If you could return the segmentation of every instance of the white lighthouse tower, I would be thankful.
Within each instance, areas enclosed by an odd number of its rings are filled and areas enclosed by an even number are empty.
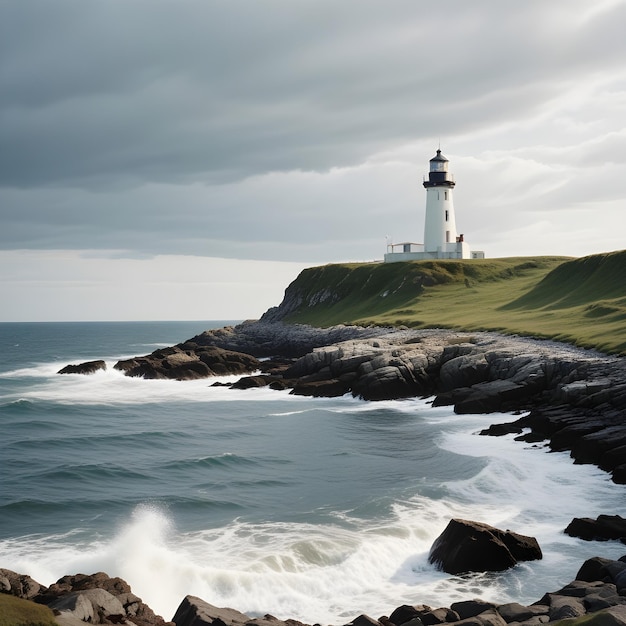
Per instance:
[[[427,193],[425,216],[424,241],[424,251],[431,254],[436,258],[441,258],[443,252],[448,250],[450,243],[457,243],[457,237],[453,198],[453,191],[455,184],[454,178],[448,170],[449,161],[438,148],[436,155],[430,161],[428,180],[424,180],[423,185]]]
[[[423,180],[423,185],[427,193],[424,229],[424,243],[405,242],[396,244],[388,243],[384,260],[387,262],[432,259],[455,259],[484,258],[484,251],[471,251],[462,234],[457,234],[453,196],[453,190],[456,184],[452,175],[448,169],[449,161],[438,148],[436,154],[431,160],[428,177]]]

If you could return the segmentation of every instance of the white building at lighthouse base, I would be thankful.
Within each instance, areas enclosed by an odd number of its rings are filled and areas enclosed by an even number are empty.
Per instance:
[[[384,261],[389,262],[436,259],[478,259],[485,258],[485,253],[481,251],[472,251],[464,239],[464,234],[457,235],[453,197],[453,190],[456,184],[453,176],[448,170],[449,161],[438,149],[435,157],[430,160],[430,168],[428,179],[424,178],[423,185],[427,193],[424,233],[424,243],[405,242],[396,244],[388,243]]]
[[[468,243],[463,241],[462,234],[455,243],[445,243],[435,251],[426,252],[424,244],[411,242],[395,243],[387,243],[387,251],[384,257],[384,262],[391,262],[436,259],[482,259],[486,257],[484,251],[472,251]]]

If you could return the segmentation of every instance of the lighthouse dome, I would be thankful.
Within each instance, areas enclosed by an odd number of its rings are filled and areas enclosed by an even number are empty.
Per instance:
[[[448,159],[443,155],[442,154],[440,149],[438,149],[436,153],[436,156],[431,159],[430,162],[436,161],[439,162],[448,162]]]

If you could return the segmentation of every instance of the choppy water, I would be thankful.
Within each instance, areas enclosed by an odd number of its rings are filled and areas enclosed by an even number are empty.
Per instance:
[[[507,416],[454,416],[448,408],[432,408],[425,400],[367,403],[350,398],[312,399],[264,389],[240,391],[210,386],[212,381],[149,381],[127,378],[112,369],[89,376],[55,374],[65,364],[104,357],[109,363],[180,341],[221,322],[169,323],[0,324],[0,566],[29,574],[46,585],[66,574],[102,571],[125,578],[145,601],[168,620],[185,594],[198,595],[213,604],[311,622],[342,624],[363,612],[377,617],[404,603],[442,606],[471,597],[529,602],[573,579],[583,559],[599,554],[615,559],[626,552],[624,545],[614,542],[589,544],[562,534],[571,517],[625,512],[625,491],[594,467],[573,465],[569,457],[501,438],[478,437],[474,432]],[[474,519],[536,536],[545,552],[543,561],[523,564],[506,573],[450,577],[427,564],[429,546],[453,516]]]

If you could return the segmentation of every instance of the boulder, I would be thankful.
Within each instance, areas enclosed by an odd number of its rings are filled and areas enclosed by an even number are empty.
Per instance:
[[[88,589],[84,590],[71,592],[60,596],[55,600],[48,604],[49,608],[56,612],[69,613],[74,617],[84,621],[96,624],[103,622],[103,618],[115,617],[124,618],[126,614],[123,606],[117,598],[107,591],[103,589]]]
[[[353,396],[362,398],[366,400],[390,400],[417,396],[422,394],[423,389],[414,376],[408,365],[388,365],[377,368],[359,377],[353,386],[352,391]]]
[[[595,520],[591,518],[574,518],[567,527],[564,532],[571,536],[580,538],[588,541],[595,540],[605,541],[608,540],[620,540],[626,544],[626,519],[618,515],[599,515]]]
[[[561,596],[557,595],[552,597],[550,603],[549,616],[550,622],[570,618],[576,618],[585,615],[586,611],[583,602],[578,598],[570,596]]]
[[[271,615],[267,615],[263,617],[253,618],[234,609],[217,607],[197,597],[189,595],[183,599],[172,620],[176,626],[263,626],[303,626],[300,622],[293,620],[282,621]]]
[[[92,374],[101,370],[106,370],[106,364],[104,360],[95,360],[76,364],[69,364],[57,372],[59,374]]]
[[[456,574],[472,571],[482,572],[487,571],[500,571],[510,568],[519,561],[542,559],[541,550],[535,538],[525,536],[509,531],[504,531],[482,523],[458,519],[452,519],[442,534],[436,539],[431,548],[428,560],[447,573]]]
[[[239,390],[254,388],[258,388],[267,386],[277,378],[273,377],[260,375],[258,376],[246,376],[241,378],[235,382],[229,387],[232,389],[241,389]]]
[[[38,603],[47,605],[60,612],[63,619],[58,620],[66,626],[73,626],[76,619],[87,620],[92,624],[107,623],[125,623],[128,617],[128,622],[138,626],[165,626],[170,623],[154,613],[139,597],[132,593],[130,586],[120,577],[109,577],[104,571],[89,575],[79,574],[63,577],[33,598]]]
[[[425,610],[430,610],[431,607],[406,605],[401,605],[394,610],[389,617],[389,621],[397,626],[401,626],[415,618],[420,618],[422,614]]]
[[[209,626],[216,622],[216,626],[230,626],[234,624],[246,624],[251,619],[246,615],[233,609],[216,607],[195,596],[188,595],[183,600],[177,609],[172,620],[178,626]]]
[[[31,599],[46,591],[46,587],[43,586],[29,576],[11,571],[6,569],[0,568],[0,592],[4,593],[8,593],[17,597],[25,599]]]
[[[473,599],[469,600],[456,602],[451,604],[450,609],[456,612],[461,620],[476,616],[489,610],[494,609],[496,605],[490,602],[485,601],[481,599]]]
[[[549,607],[545,605],[537,605],[525,606],[515,602],[497,606],[497,611],[507,623],[516,622],[526,622],[533,618],[541,616],[547,616],[549,611]]]
[[[456,388],[463,387],[469,387],[477,383],[486,381],[488,376],[489,366],[485,358],[485,354],[481,353],[467,354],[446,360],[446,352],[451,348],[445,348],[441,359],[445,361],[440,370],[440,386],[443,391],[449,391]],[[475,347],[470,345],[468,350],[476,351]]]
[[[322,397],[338,397],[344,395],[348,390],[346,384],[337,379],[330,379],[326,380],[298,381],[290,393],[294,395]]]

